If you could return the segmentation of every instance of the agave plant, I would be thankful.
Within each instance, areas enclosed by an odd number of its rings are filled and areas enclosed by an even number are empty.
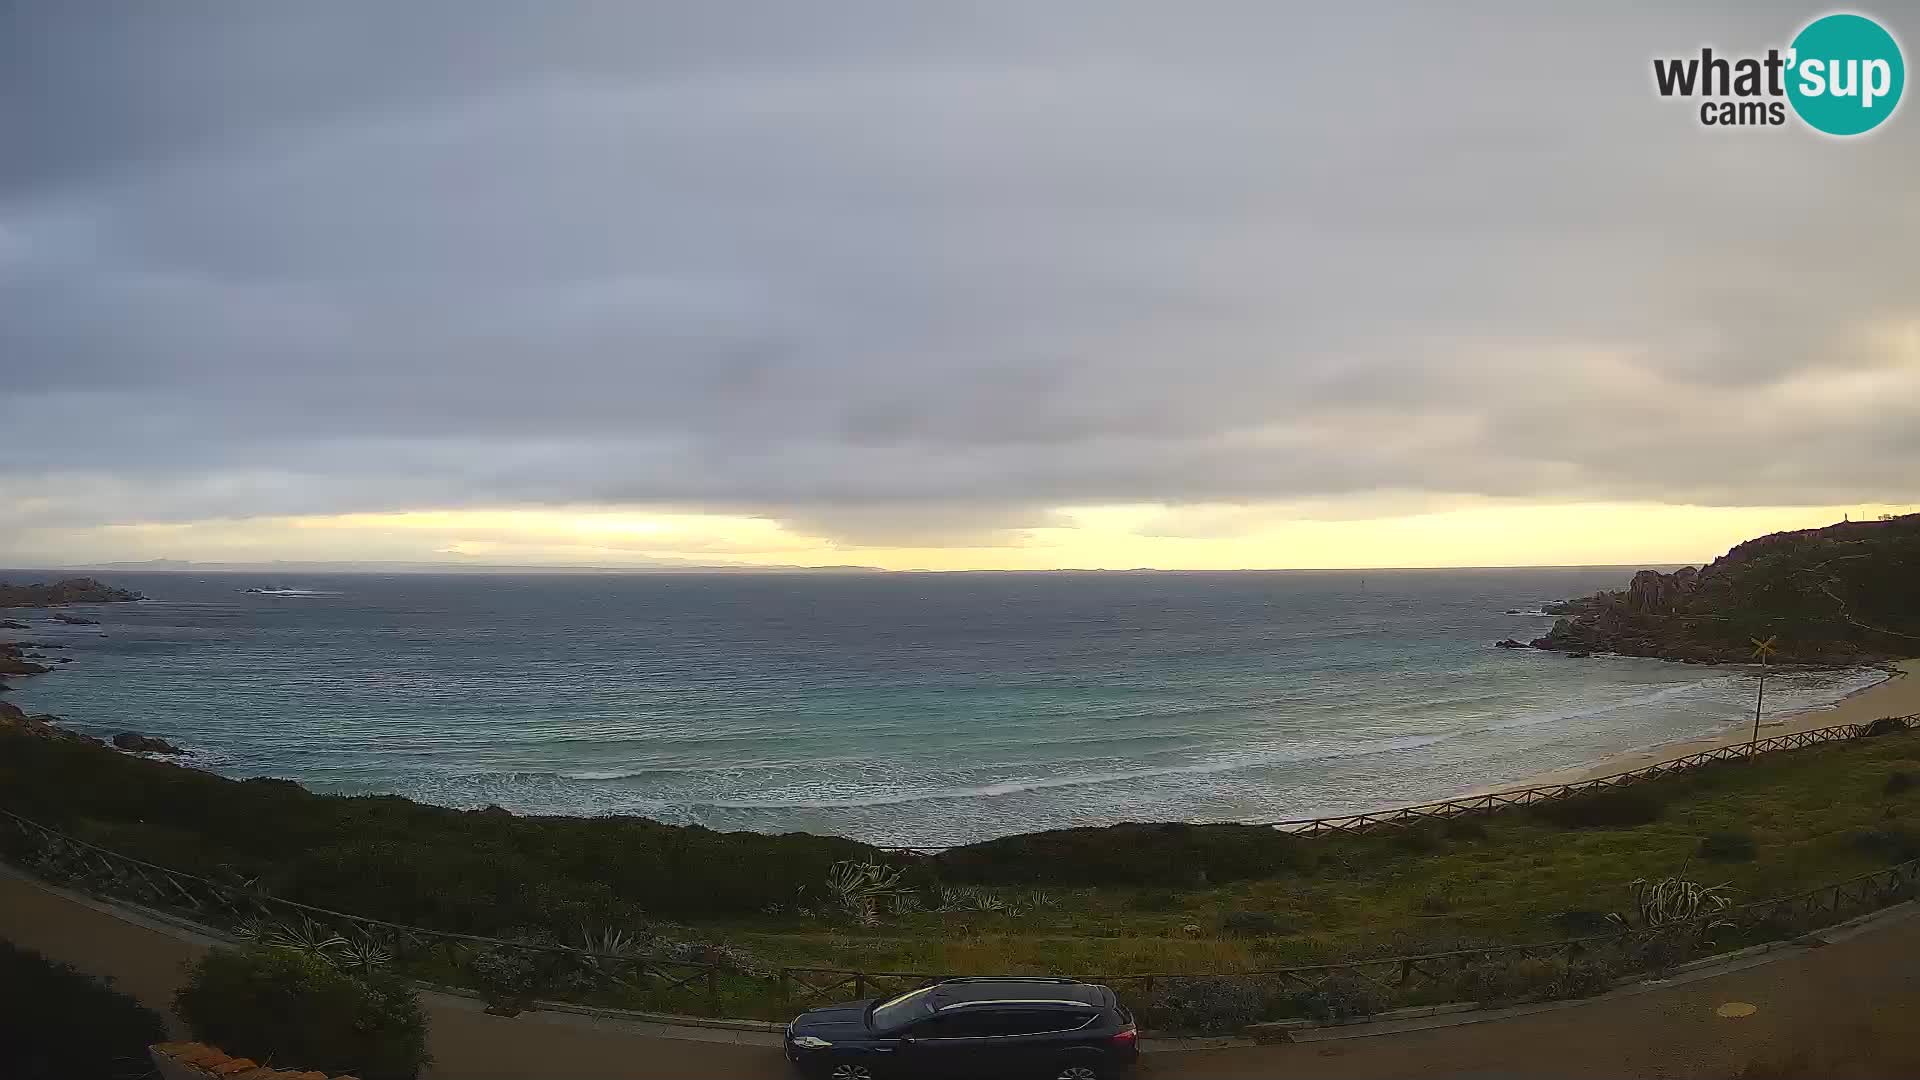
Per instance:
[[[1674,926],[1702,924],[1709,930],[1725,924],[1717,917],[1732,904],[1728,883],[1709,887],[1685,878],[1669,877],[1657,880],[1637,879],[1628,884],[1634,898],[1636,922],[1641,929],[1659,930]],[[1610,919],[1623,926],[1630,925],[1628,919],[1614,913]]]
[[[392,954],[373,938],[366,936],[360,936],[345,940],[327,957],[340,969],[352,973],[369,974],[392,963]]]
[[[348,945],[347,939],[309,918],[303,917],[296,923],[274,924],[260,940],[266,947],[286,949],[330,959],[335,952]]]
[[[1036,910],[1053,908],[1059,905],[1059,899],[1047,890],[1035,888],[1021,898],[1026,907]]]
[[[863,926],[877,925],[879,918],[879,904],[885,899],[899,893],[903,874],[901,869],[869,861],[863,862],[845,860],[832,864],[824,888],[839,907]]]
[[[940,890],[940,903],[937,910],[943,913],[952,913],[973,910],[976,896],[980,893],[978,889],[970,886],[960,886],[956,887],[942,886]]]
[[[897,917],[912,915],[920,911],[923,905],[919,895],[909,891],[902,891],[891,894],[888,899],[888,912]]]

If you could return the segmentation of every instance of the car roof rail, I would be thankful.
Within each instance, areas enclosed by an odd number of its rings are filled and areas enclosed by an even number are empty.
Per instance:
[[[968,976],[943,979],[941,983],[1013,982],[1021,982],[1066,985],[1080,985],[1080,980],[1064,977],[1030,976]]]

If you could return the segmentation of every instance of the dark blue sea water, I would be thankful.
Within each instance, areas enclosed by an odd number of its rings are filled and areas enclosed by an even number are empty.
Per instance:
[[[191,747],[191,763],[231,776],[279,775],[327,792],[391,792],[454,806],[498,805],[528,813],[628,813],[725,829],[831,832],[891,843],[944,844],[1048,827],[1134,820],[1280,819],[1432,799],[1737,725],[1752,714],[1750,673],[1620,658],[1579,659],[1489,647],[1496,638],[1540,634],[1551,620],[1506,612],[1625,583],[1626,569],[1328,573],[946,574],[791,576],[102,574],[154,600],[86,609],[102,626],[64,627],[33,611],[29,638],[70,643],[75,663],[18,684],[11,700],[99,735],[135,728]],[[1770,679],[1769,714],[1827,703],[1875,679],[1861,672]],[[296,587],[310,595],[247,595],[248,586]]]

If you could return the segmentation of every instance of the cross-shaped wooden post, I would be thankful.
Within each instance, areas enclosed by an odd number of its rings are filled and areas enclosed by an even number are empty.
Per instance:
[[[1754,656],[1760,660],[1762,667],[1756,699],[1755,718],[1750,748],[1756,746],[1761,717],[1761,705],[1764,695],[1764,685],[1770,657],[1777,649],[1777,635],[1769,637],[1763,641],[1759,639],[1750,639],[1754,647]]]

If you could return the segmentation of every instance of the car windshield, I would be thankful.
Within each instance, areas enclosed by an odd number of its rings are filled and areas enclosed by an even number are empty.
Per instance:
[[[934,1010],[927,996],[935,987],[929,986],[900,995],[876,1005],[870,1015],[871,1026],[876,1030],[887,1031],[899,1030],[915,1020],[930,1014]]]

